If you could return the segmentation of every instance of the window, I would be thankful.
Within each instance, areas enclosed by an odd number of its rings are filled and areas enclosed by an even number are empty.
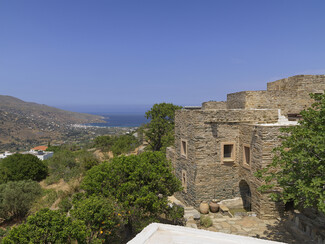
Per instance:
[[[250,147],[248,145],[244,145],[243,152],[244,156],[243,154],[243,160],[244,164],[250,165],[251,156],[250,153]]]
[[[226,142],[227,143],[222,143],[222,161],[227,162],[234,162],[235,160],[235,143],[231,143],[230,141],[230,143]]]
[[[303,117],[299,114],[295,113],[290,113],[292,114],[287,114],[289,122],[290,121],[297,121],[301,119]]]
[[[182,170],[182,184],[183,190],[186,194],[187,192],[187,175],[185,170]]]
[[[187,140],[185,140],[181,139],[181,155],[187,158]]]
[[[224,158],[232,158],[233,149],[233,145],[224,145]]]

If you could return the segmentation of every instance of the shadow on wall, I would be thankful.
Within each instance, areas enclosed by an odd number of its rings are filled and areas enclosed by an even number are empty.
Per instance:
[[[240,194],[243,201],[243,206],[246,211],[251,211],[251,193],[250,188],[248,184],[245,180],[241,180],[239,184]]]

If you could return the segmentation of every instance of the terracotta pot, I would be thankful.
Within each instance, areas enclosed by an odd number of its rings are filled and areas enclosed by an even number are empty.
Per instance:
[[[199,210],[201,214],[208,214],[209,212],[209,204],[206,202],[204,201],[200,203]]]
[[[210,210],[213,214],[214,213],[218,212],[219,208],[219,203],[218,205],[217,200],[212,200],[209,205]]]

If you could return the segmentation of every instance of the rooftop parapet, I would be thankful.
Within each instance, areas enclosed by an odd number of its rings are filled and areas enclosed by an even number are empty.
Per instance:
[[[267,90],[270,91],[295,91],[312,93],[323,92],[325,89],[325,75],[298,75],[294,76],[272,82],[268,82],[267,85]]]

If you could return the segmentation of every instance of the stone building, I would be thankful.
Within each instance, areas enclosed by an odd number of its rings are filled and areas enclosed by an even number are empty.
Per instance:
[[[203,200],[208,201],[214,198],[221,200],[237,197],[242,197],[245,208],[254,211],[262,218],[269,218],[277,216],[281,213],[283,206],[270,200],[269,194],[263,194],[256,189],[263,183],[253,175],[258,170],[264,167],[272,162],[272,149],[279,144],[279,128],[296,124],[299,117],[299,112],[310,106],[313,102],[308,93],[323,93],[325,88],[325,75],[299,75],[268,83],[267,90],[259,91],[246,91],[228,94],[226,102],[204,102],[201,107],[187,107],[176,112],[175,119],[175,146],[167,149],[167,157],[172,161],[177,177],[182,180],[183,191],[177,193],[177,197],[188,205],[198,206]]]

